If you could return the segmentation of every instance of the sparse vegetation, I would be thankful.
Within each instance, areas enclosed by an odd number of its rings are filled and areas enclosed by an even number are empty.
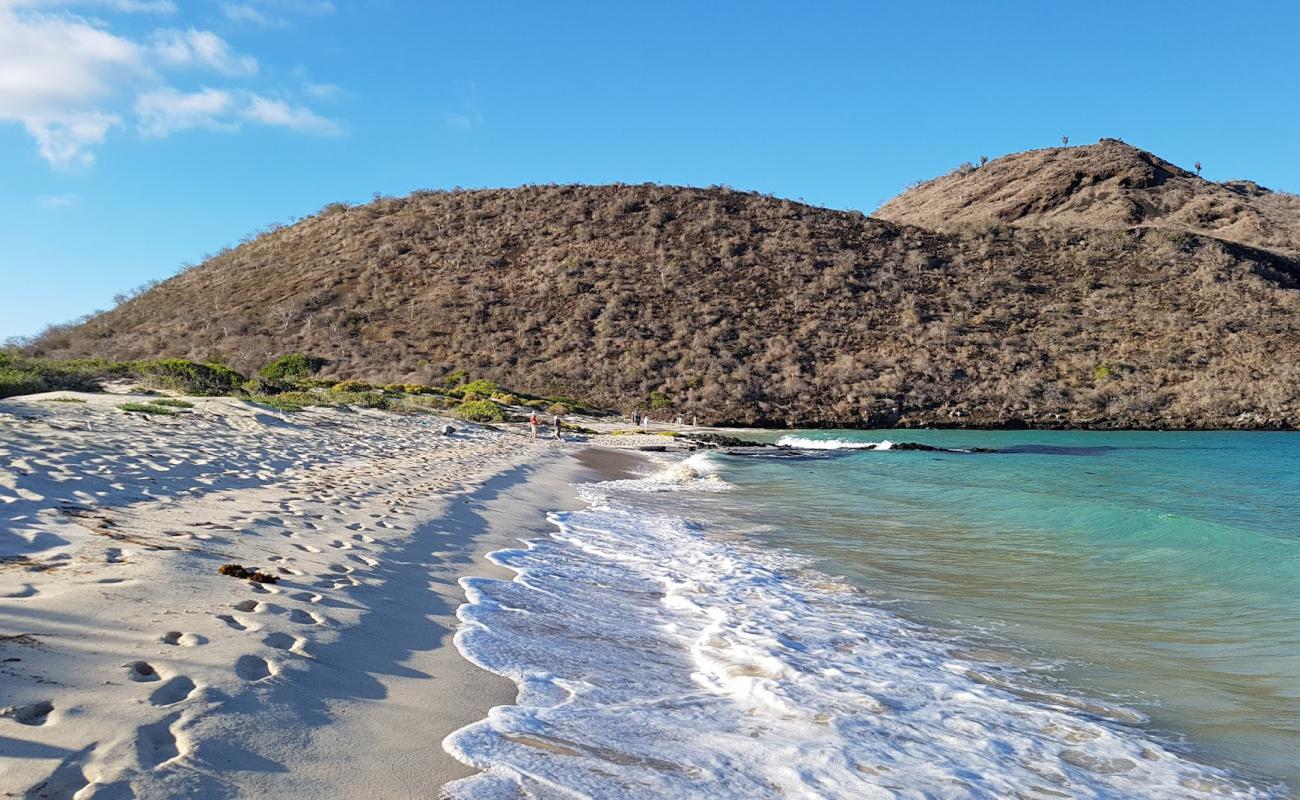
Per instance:
[[[64,396],[66,397],[56,397],[44,398],[42,402],[76,403],[87,403],[84,399]]]
[[[279,357],[262,368],[258,374],[263,378],[274,381],[294,381],[304,379],[316,374],[328,363],[326,359],[319,357],[301,353],[296,353]]]
[[[441,386],[446,395],[500,396],[473,391],[469,378],[505,385],[530,406],[584,414],[588,405],[628,409],[662,392],[674,413],[704,421],[775,425],[998,425],[1010,421],[1059,426],[1161,426],[1300,425],[1298,322],[1300,318],[1300,201],[1250,184],[1211,184],[1120,142],[993,159],[986,166],[924,183],[878,212],[893,221],[718,188],[537,186],[501,191],[423,192],[330,212],[260,236],[79,325],[63,327],[34,343],[23,355],[136,359],[175,353],[253,371],[272,354],[292,350],[330,359],[318,380],[355,376],[403,387],[404,394],[367,394],[357,403],[411,403],[405,384]],[[344,382],[320,402],[349,402],[371,384]],[[946,206],[968,187],[988,201]],[[1115,371],[1103,381],[1091,374],[1100,361]],[[1175,242],[1163,230],[1186,232]]]
[[[155,405],[171,407],[175,408],[190,409],[194,408],[194,403],[178,398],[162,398],[150,402]]]
[[[476,400],[462,403],[455,408],[455,415],[461,419],[478,422],[500,422],[505,421],[505,417],[500,407],[495,403],[489,400]]]
[[[133,362],[127,367],[145,386],[199,396],[214,396],[230,394],[239,389],[246,379],[243,375],[223,365],[214,363],[200,363],[178,358],[165,358]]]
[[[118,405],[117,407],[122,410],[128,412],[152,415],[174,416],[183,413],[174,408],[156,403],[127,402]]]

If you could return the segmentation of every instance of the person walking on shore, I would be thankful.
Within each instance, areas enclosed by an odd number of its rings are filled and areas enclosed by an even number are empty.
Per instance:
[[[562,420],[561,416],[557,414],[554,417],[554,438],[557,440],[561,440]]]
[[[538,438],[538,434],[540,422],[537,414],[534,410],[531,414],[529,421],[531,436],[534,439]]]

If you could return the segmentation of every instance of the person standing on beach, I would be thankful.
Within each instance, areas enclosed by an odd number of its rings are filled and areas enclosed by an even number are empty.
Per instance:
[[[539,419],[535,411],[530,415],[529,423],[531,431],[531,435],[533,439],[538,438],[539,423]]]
[[[561,440],[562,420],[561,416],[557,414],[554,417],[554,438],[557,440]]]

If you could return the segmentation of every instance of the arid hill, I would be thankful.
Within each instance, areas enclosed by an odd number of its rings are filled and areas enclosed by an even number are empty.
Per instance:
[[[1272,191],[1250,181],[1215,183],[1116,139],[1103,139],[1097,144],[1030,151],[1006,156],[978,168],[968,163],[946,175],[921,184],[886,203],[874,214],[877,218],[939,230],[953,230],[972,225],[1005,224],[1028,227],[1060,226],[1102,228],[1144,226],[1189,232],[1300,256],[1300,196]]]
[[[1034,211],[1016,212],[1016,225],[982,224],[947,233],[725,189],[617,185],[527,187],[509,190],[425,192],[350,208],[338,204],[292,226],[270,230],[82,323],[51,329],[31,347],[40,355],[133,358],[170,355],[219,360],[247,370],[285,352],[307,351],[331,359],[326,374],[375,380],[434,382],[454,368],[535,394],[566,394],[622,410],[656,401],[660,414],[723,422],[781,425],[1020,425],[1111,427],[1295,427],[1300,421],[1300,264],[1272,239],[1273,251],[1156,224],[1164,217],[1144,211],[1139,226],[1113,220],[1079,229],[1027,223],[1056,209],[1083,208],[1083,186]],[[1131,169],[1130,149],[1107,143],[1084,151],[1089,160],[1111,150],[1125,156],[1109,173]],[[912,192],[937,206],[944,200],[937,187],[978,178],[953,176]],[[1165,182],[1202,182],[1146,155]],[[997,176],[1030,154],[988,164],[980,174]],[[891,203],[885,214],[906,217]]]

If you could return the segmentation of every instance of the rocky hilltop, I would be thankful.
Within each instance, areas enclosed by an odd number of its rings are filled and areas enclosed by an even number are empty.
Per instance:
[[[354,207],[335,205],[291,226],[270,230],[87,320],[47,331],[29,349],[39,355],[138,358],[168,355],[217,360],[247,370],[285,352],[306,351],[330,359],[327,374],[376,380],[433,382],[456,368],[532,393],[571,395],[615,409],[653,405],[661,415],[697,416],[703,421],[774,425],[1025,425],[1067,427],[1295,427],[1300,421],[1300,301],[1296,198],[1241,183],[1215,184],[1125,144],[1107,141],[1097,145],[1013,155],[924,184],[884,206],[876,218],[724,189],[635,186],[535,186],[506,190],[422,192]]]
[[[1006,224],[1027,227],[1059,226],[1101,228],[1151,227],[1194,233],[1300,256],[1300,196],[1272,191],[1248,180],[1214,183],[1117,139],[1105,139],[1093,145],[1044,149],[1010,155],[979,167],[967,164],[942,177],[921,184],[883,205],[874,215],[881,219],[939,230],[956,230],[969,225]]]

